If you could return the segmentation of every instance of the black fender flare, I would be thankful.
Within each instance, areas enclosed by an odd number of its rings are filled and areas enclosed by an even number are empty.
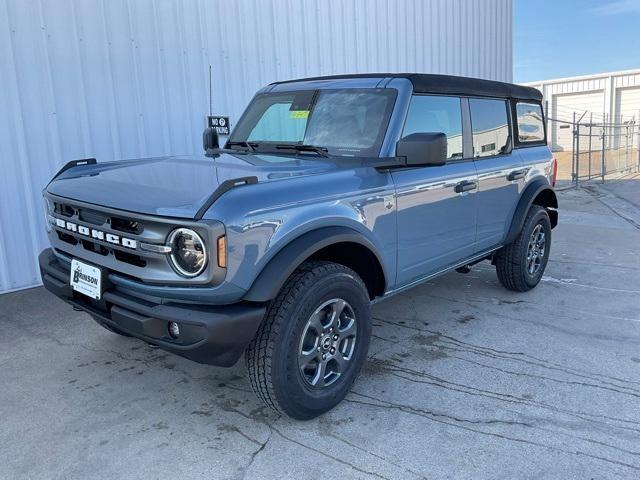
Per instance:
[[[523,227],[526,216],[534,201],[539,194],[548,191],[549,199],[548,205],[544,205],[547,209],[552,208],[557,210],[558,204],[556,194],[551,186],[545,178],[539,178],[534,180],[526,187],[521,195],[519,202],[514,213],[510,227],[503,243],[505,245],[511,243],[518,235]],[[557,223],[557,212],[554,210],[548,210],[551,218],[552,227],[555,227]]]
[[[323,248],[333,244],[345,242],[356,243],[368,248],[380,264],[386,281],[386,274],[380,257],[375,246],[363,235],[352,228],[336,226],[337,227],[323,227],[307,232],[292,240],[272,257],[255,279],[252,285],[244,296],[242,300],[256,302],[266,302],[275,298],[288,278],[302,262]]]
[[[96,158],[88,158],[84,159],[74,160],[68,162],[52,177],[47,186],[63,173],[72,168],[80,166],[91,165],[95,165],[97,162]]]

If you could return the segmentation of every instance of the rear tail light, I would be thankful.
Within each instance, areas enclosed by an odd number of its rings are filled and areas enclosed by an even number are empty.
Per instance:
[[[557,160],[554,156],[553,161],[552,168],[551,183],[552,187],[555,187],[556,183],[558,164]]]

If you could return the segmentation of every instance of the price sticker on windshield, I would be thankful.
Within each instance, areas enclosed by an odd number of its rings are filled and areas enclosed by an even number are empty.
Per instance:
[[[290,116],[293,119],[304,119],[308,118],[309,112],[308,110],[299,110],[295,111],[291,111]]]

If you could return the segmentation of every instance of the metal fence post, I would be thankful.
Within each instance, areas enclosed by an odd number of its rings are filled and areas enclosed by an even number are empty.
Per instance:
[[[640,110],[638,110],[638,115],[636,118],[638,119],[635,124],[635,126],[637,130],[637,160],[636,171],[640,171]]]
[[[573,138],[572,137],[573,142],[572,149],[572,180],[575,184],[576,180],[576,164],[577,160],[576,153],[576,138],[577,140],[576,131],[576,112],[573,112],[572,132]]]
[[[625,126],[625,168],[624,170],[626,174],[629,169],[629,160],[628,156],[629,152],[629,126],[628,122]]]
[[[577,188],[579,186],[580,166],[580,156],[579,158],[580,152],[580,120],[576,125],[576,171],[575,184]]]
[[[591,137],[593,129],[593,113],[592,111],[589,117],[589,180],[591,180]]]
[[[602,184],[605,180],[606,168],[605,154],[606,150],[606,128],[607,118],[606,113],[603,113],[602,139],[601,151],[601,170]]]

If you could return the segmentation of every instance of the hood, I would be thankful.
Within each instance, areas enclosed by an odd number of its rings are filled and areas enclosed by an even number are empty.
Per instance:
[[[307,158],[262,154],[234,154],[224,153],[214,157],[200,156],[180,156],[106,162],[72,168],[62,173],[47,186],[46,190],[54,195],[97,205],[146,214],[185,218],[194,218],[196,214],[222,182],[240,177],[255,176],[259,183],[293,178],[327,172],[338,168],[332,158],[312,157]]]

